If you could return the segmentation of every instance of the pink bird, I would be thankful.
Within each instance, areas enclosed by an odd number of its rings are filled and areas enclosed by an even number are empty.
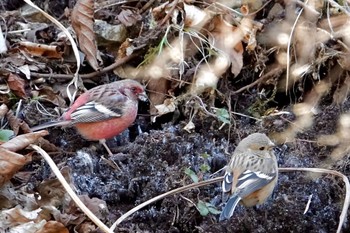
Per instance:
[[[87,140],[99,140],[111,156],[111,152],[105,143],[105,139],[111,138],[121,133],[135,121],[137,115],[138,105],[138,100],[146,101],[148,99],[143,86],[136,81],[128,79],[125,80],[117,81],[112,83],[98,86],[89,90],[77,98],[71,107],[67,111],[63,113],[61,117],[55,121],[46,123],[32,128],[32,131],[35,131],[54,126],[75,126],[79,133]]]

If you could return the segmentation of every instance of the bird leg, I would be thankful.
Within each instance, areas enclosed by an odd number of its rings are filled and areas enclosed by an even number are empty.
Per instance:
[[[116,170],[122,171],[121,170],[121,168],[113,161],[109,159],[107,159],[103,156],[100,158],[102,159],[110,166]],[[101,139],[99,140],[100,144],[102,144],[106,150],[110,158],[113,154],[109,148],[106,143],[106,140],[105,139]]]
[[[102,144],[106,150],[109,156],[112,156],[113,154],[109,148],[106,143],[106,140],[105,139],[101,139],[99,140],[100,144]]]

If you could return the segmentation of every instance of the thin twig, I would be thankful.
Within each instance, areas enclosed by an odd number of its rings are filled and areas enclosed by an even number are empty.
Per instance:
[[[302,8],[297,16],[297,17],[291,29],[291,30],[288,41],[287,46],[287,51],[286,56],[287,56],[286,73],[286,90],[285,88],[286,94],[288,91],[288,86],[290,71],[290,56],[291,44],[293,36],[294,31],[301,15],[303,11],[304,8]],[[306,0],[305,4],[309,3],[308,2],[308,0]]]
[[[92,78],[99,75],[106,73],[113,70],[118,67],[122,65],[139,55],[139,54],[135,53],[137,54],[132,54],[123,58],[119,59],[112,64],[106,67],[101,70],[86,74],[82,74],[79,76],[83,79],[87,79]],[[73,74],[46,74],[31,72],[31,76],[34,77],[51,78],[70,79],[73,77]]]
[[[238,94],[258,84],[271,77],[279,76],[283,71],[284,69],[282,67],[278,66],[262,76],[258,79],[252,83],[243,87],[236,91],[232,92],[232,94]]]
[[[180,0],[174,0],[172,4],[173,4],[173,5],[167,14],[163,19],[159,26],[162,26],[166,23],[173,13],[179,1]]]
[[[145,12],[155,1],[156,0],[152,0],[148,1],[140,10],[139,13],[141,14]]]

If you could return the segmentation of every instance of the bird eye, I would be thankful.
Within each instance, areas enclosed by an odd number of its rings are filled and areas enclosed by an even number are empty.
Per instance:
[[[259,149],[260,151],[265,150],[265,147],[263,146],[261,147],[259,147]]]
[[[132,92],[136,92],[137,90],[137,88],[135,87],[133,87],[131,88]]]

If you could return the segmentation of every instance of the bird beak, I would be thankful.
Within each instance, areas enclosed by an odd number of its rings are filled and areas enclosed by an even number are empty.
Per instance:
[[[148,101],[148,97],[146,93],[144,92],[138,94],[138,99],[145,102]]]
[[[270,141],[268,145],[269,148],[272,149],[276,147],[276,145],[272,142]]]

